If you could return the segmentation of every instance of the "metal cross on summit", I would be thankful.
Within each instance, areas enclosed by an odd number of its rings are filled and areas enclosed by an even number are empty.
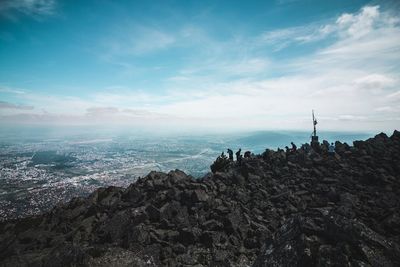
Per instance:
[[[312,110],[313,127],[313,133],[311,137],[311,146],[314,148],[320,147],[319,146],[318,136],[316,134],[316,129],[317,121],[314,115],[314,110]]]

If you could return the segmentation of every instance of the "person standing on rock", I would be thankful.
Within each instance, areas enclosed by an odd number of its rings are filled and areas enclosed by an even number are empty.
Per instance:
[[[239,148],[239,149],[236,153],[236,159],[239,164],[241,163],[241,156],[242,158],[241,153],[241,148]]]
[[[228,148],[227,151],[227,152],[229,156],[229,160],[232,161],[234,160],[233,155],[233,151],[232,150]]]
[[[297,146],[292,142],[291,141],[292,148],[292,152],[296,152],[297,150]]]

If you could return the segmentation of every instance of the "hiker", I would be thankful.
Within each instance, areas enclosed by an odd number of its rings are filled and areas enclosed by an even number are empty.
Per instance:
[[[250,158],[251,156],[251,151],[246,151],[244,154],[244,158]]]
[[[292,142],[291,141],[292,148],[292,152],[296,152],[297,148],[297,146]]]
[[[286,152],[286,154],[289,154],[290,152],[290,150],[288,146],[285,146]]]
[[[234,160],[233,155],[233,151],[232,150],[228,148],[227,151],[227,152],[229,156],[229,160],[232,161]]]
[[[236,153],[236,159],[239,164],[241,163],[241,157],[242,159],[241,152],[241,148],[239,148],[239,149]]]
[[[328,149],[328,154],[333,156],[334,154],[335,156],[335,147],[334,143],[331,143],[331,144]]]

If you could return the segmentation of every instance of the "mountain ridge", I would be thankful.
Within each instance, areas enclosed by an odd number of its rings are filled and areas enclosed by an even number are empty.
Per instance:
[[[58,205],[49,212],[42,215],[0,223],[0,266],[228,266],[399,266],[400,260],[400,131],[395,131],[389,138],[384,132],[364,141],[356,141],[350,146],[336,141],[336,155],[328,155],[326,144],[322,144],[315,153],[308,153],[301,149],[289,152],[268,150],[262,154],[244,158],[240,164],[220,156],[212,166],[213,172],[197,180],[178,170],[172,171],[167,174],[153,171],[126,188],[110,187],[97,189],[88,198],[76,198],[67,203]]]

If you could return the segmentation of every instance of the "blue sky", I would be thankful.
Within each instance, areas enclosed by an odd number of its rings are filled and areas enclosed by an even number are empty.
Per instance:
[[[316,109],[322,128],[328,130],[380,130],[390,131],[400,126],[400,83],[399,79],[400,41],[400,5],[394,1],[297,1],[293,0],[267,1],[118,1],[4,0],[0,3],[0,124],[128,125],[145,128],[220,129],[309,129],[311,109]]]

